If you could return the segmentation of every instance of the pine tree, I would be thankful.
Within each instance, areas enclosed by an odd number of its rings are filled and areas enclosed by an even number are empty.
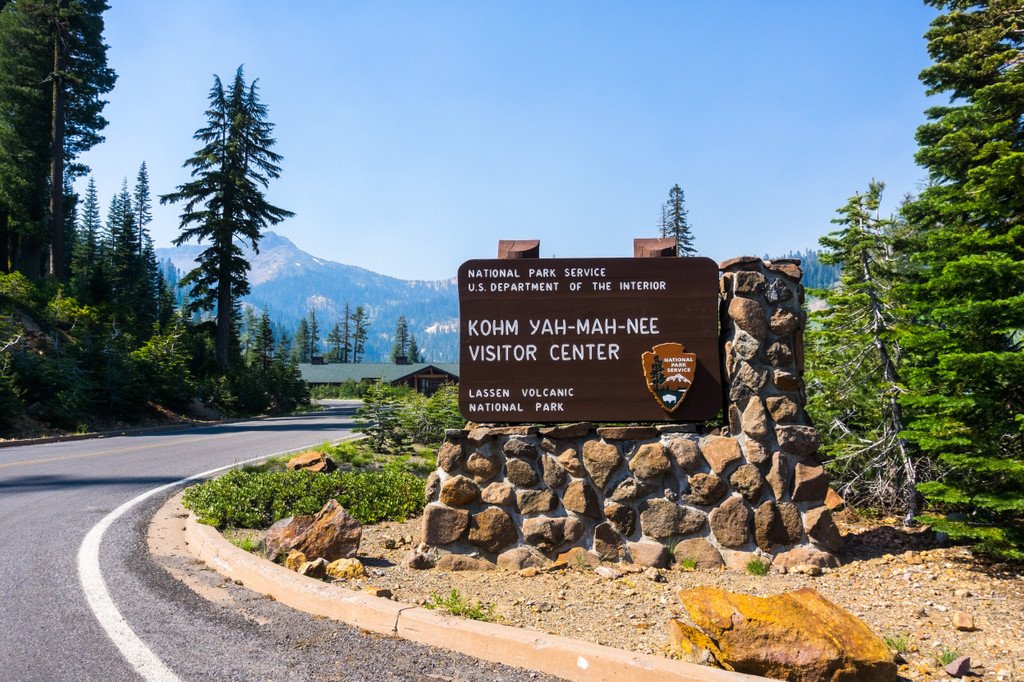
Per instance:
[[[138,232],[138,250],[141,254],[145,248],[148,234],[147,226],[152,220],[152,206],[147,166],[144,160],[139,167],[132,197],[132,207]]]
[[[363,306],[359,305],[352,314],[351,318],[353,330],[352,337],[352,363],[358,363],[362,362],[365,351],[365,346],[368,333],[368,323],[366,319],[366,312]]]
[[[1024,176],[1024,128],[1020,124],[1024,110],[1024,38],[1020,0],[927,0],[944,13],[936,18],[926,36],[933,63],[920,74],[931,95],[949,93],[950,103],[927,110],[928,121],[918,129],[918,163],[929,169],[930,185],[904,209],[917,235],[906,250],[915,269],[908,295],[915,326],[902,338],[909,368],[903,373],[909,389],[904,401],[908,414],[906,437],[949,470],[943,479],[918,486],[933,506],[956,515],[927,519],[954,538],[976,541],[980,551],[1008,558],[1024,559],[1024,373],[1024,352],[1021,331],[1024,327]]]
[[[697,251],[693,244],[694,239],[688,219],[688,210],[686,209],[684,191],[676,184],[670,189],[668,201],[663,205],[660,226],[661,236],[666,237],[674,237],[676,241],[677,256],[691,256],[696,255]]]
[[[210,246],[198,256],[199,265],[181,281],[190,287],[191,307],[197,310],[216,310],[216,354],[218,365],[227,370],[231,361],[232,332],[231,319],[238,300],[251,290],[246,276],[250,266],[237,242],[246,241],[257,252],[264,227],[278,223],[293,214],[267,202],[264,193],[271,179],[279,178],[281,157],[273,151],[272,124],[267,121],[267,109],[259,100],[257,82],[247,86],[240,66],[231,85],[226,91],[217,76],[209,95],[210,105],[206,113],[207,125],[196,132],[195,137],[203,145],[184,165],[191,170],[193,179],[160,199],[162,203],[184,202],[180,235],[173,243],[179,245],[192,240],[210,242]]]
[[[400,315],[397,321],[393,344],[390,357],[392,363],[398,362],[399,358],[404,358],[406,362],[414,362],[409,356],[409,334],[407,322],[404,315]]]
[[[341,349],[343,342],[342,332],[340,323],[335,323],[328,334],[326,338],[327,343],[330,349],[325,355],[325,361],[333,363],[341,362]]]
[[[350,324],[351,322],[351,312],[349,303],[346,302],[342,320],[342,341],[340,349],[340,362],[345,363],[350,363],[353,348],[352,343],[352,336]]]
[[[268,310],[264,308],[255,326],[252,342],[252,350],[251,354],[252,362],[263,372],[269,372],[274,361],[274,343],[275,339]]]
[[[820,262],[841,268],[842,276],[837,286],[824,292],[826,308],[812,315],[815,323],[808,329],[810,412],[824,436],[829,468],[847,500],[903,515],[905,525],[912,525],[918,512],[918,456],[903,436],[905,418],[899,400],[902,388],[900,372],[901,349],[896,335],[901,319],[893,288],[901,273],[893,256],[893,243],[899,235],[899,222],[878,215],[884,184],[872,181],[865,194],[854,194],[832,222],[840,228],[821,239]]]
[[[102,228],[98,196],[94,180],[90,177],[88,183],[78,228],[78,235],[72,261],[72,270],[77,281],[77,287],[80,296],[86,292],[85,302],[93,302],[91,297],[88,293],[92,282],[95,275],[100,254],[100,241]]]
[[[311,362],[310,355],[310,338],[309,323],[307,318],[300,319],[300,321],[293,340],[292,349],[292,356],[296,358],[299,363],[307,363]]]
[[[410,334],[408,352],[408,361],[414,364],[424,362],[423,357],[414,334]]]
[[[315,309],[311,308],[308,314],[308,348],[307,355],[311,362],[313,356],[319,355],[320,345],[320,334],[319,323],[317,318]]]

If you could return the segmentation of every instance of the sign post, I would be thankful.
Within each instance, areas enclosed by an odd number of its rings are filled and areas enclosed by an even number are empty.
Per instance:
[[[702,421],[713,418],[722,407],[718,323],[718,264],[707,258],[648,258],[550,259],[528,258],[515,260],[470,260],[460,267],[458,277],[460,308],[460,411],[469,421],[509,423],[591,421]]]

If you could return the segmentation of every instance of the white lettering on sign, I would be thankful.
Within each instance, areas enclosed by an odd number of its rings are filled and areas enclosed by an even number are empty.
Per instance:
[[[484,320],[469,320],[467,332],[469,336],[499,336],[503,335],[508,336],[519,334],[519,324],[518,320]]]
[[[520,362],[536,360],[537,345],[529,344],[495,344],[491,345],[469,345],[470,358],[475,361],[515,361]]]
[[[590,360],[619,360],[619,344],[611,343],[580,343],[578,344],[555,344],[549,347],[550,358],[555,361]]]

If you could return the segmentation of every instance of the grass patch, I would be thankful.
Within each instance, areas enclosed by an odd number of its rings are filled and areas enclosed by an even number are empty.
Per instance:
[[[885,637],[884,640],[885,644],[895,653],[905,653],[909,650],[910,644],[909,637],[905,634],[901,634],[890,637]]]
[[[692,571],[696,569],[696,560],[688,558],[684,558],[679,562],[679,566],[683,569],[688,571]],[[749,565],[748,568],[749,571]]]
[[[947,648],[943,647],[942,651],[935,656],[936,660],[941,666],[945,666],[953,662],[961,656],[960,652]]]
[[[263,528],[284,517],[318,512],[329,499],[335,499],[363,525],[387,520],[402,521],[421,512],[426,503],[422,479],[395,466],[386,466],[378,471],[337,471],[329,474],[300,471],[259,470],[253,471],[233,470],[223,476],[187,489],[182,503],[197,515],[200,522],[218,527]]]
[[[484,604],[478,601],[473,603],[464,598],[456,589],[452,589],[446,598],[434,593],[425,604],[424,608],[435,610],[442,610],[454,615],[480,621],[490,622],[495,620],[494,604]]]
[[[247,552],[252,553],[258,549],[260,545],[260,539],[246,535],[237,535],[228,538],[232,544]]]
[[[746,567],[747,572],[752,575],[761,576],[767,575],[770,567],[768,563],[758,558],[754,558],[747,562]]]

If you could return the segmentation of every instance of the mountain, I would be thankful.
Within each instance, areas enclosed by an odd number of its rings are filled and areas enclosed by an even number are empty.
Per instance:
[[[322,340],[343,314],[346,302],[353,308],[361,304],[368,310],[369,322],[366,362],[388,361],[398,316],[404,315],[427,362],[456,362],[458,358],[458,309],[456,279],[433,281],[404,280],[375,273],[362,268],[317,258],[301,250],[285,237],[268,231],[261,241],[258,255],[247,249],[245,255],[251,266],[249,279],[252,290],[243,300],[243,305],[250,305],[259,310],[267,308],[276,326],[293,334],[299,321],[312,308],[316,310]],[[171,262],[182,274],[193,269],[195,259],[208,245],[189,244],[178,247],[157,249],[158,260]]]

